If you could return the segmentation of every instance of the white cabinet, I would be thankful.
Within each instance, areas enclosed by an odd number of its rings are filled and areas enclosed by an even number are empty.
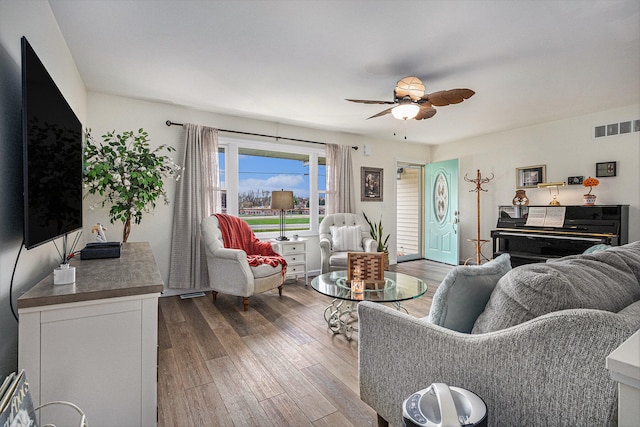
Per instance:
[[[280,241],[272,240],[272,245],[275,251],[285,259],[287,263],[287,271],[285,279],[293,278],[297,280],[298,276],[304,275],[306,286],[307,282],[306,244],[306,239],[296,239],[298,240]]]
[[[128,243],[123,246],[121,259],[76,260],[76,284],[53,286],[52,277],[47,277],[18,299],[19,323],[19,369],[25,369],[35,405],[58,400],[70,401],[79,406],[86,415],[90,426],[155,426],[157,417],[157,336],[158,298],[163,288],[162,280],[148,243]],[[58,425],[75,425],[78,416],[62,407],[53,406],[42,410],[40,420]],[[101,273],[98,278],[94,273],[95,269]]]
[[[640,401],[640,330],[629,338],[610,354],[606,357],[606,367],[609,369],[611,378],[618,382],[618,424],[620,427],[635,426],[640,418],[640,408],[638,404]]]

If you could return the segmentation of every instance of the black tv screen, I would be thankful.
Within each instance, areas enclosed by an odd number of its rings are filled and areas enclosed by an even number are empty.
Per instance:
[[[82,228],[82,125],[27,40],[23,36],[22,41],[23,152],[24,162],[24,233],[25,247],[29,249]]]

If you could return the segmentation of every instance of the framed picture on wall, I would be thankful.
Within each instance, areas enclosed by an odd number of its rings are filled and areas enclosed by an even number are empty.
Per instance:
[[[612,162],[606,162],[596,163],[596,177],[615,177],[617,173],[616,161]]]
[[[537,165],[535,166],[520,167],[516,168],[516,188],[520,189],[523,188],[536,188],[538,184],[546,182],[546,165]]]
[[[379,168],[361,167],[361,201],[383,201],[383,169]]]

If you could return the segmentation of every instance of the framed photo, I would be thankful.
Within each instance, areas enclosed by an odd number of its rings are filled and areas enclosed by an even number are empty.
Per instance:
[[[579,185],[583,183],[584,176],[572,176],[570,177],[568,177],[567,180],[568,185]]]
[[[546,165],[538,165],[532,166],[522,167],[516,168],[516,188],[536,188],[538,184],[546,182]]]
[[[596,163],[596,177],[615,177],[617,172],[616,163],[618,162],[603,162],[601,163]]]
[[[361,167],[361,201],[383,201],[383,169],[379,168]]]

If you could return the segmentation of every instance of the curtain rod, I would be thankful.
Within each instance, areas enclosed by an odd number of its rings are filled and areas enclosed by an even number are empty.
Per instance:
[[[308,140],[290,138],[263,134],[252,133],[240,131],[221,129],[217,129],[218,131],[223,132],[239,134],[243,135],[256,136],[262,137],[273,138],[277,140],[287,140],[292,141],[309,143],[326,145],[328,143]],[[183,124],[174,122],[168,120],[164,123],[168,126],[183,126]],[[358,146],[352,146],[351,148],[358,151]]]

